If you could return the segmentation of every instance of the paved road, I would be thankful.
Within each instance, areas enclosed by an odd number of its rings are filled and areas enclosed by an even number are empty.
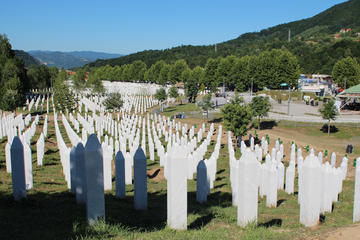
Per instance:
[[[288,103],[281,103],[283,104],[273,103],[271,112],[269,114],[269,118],[277,120],[301,121],[304,122],[327,122],[327,120],[322,119],[318,109],[322,106],[311,106],[301,102],[290,102],[290,115],[287,115]],[[334,122],[355,123],[360,123],[360,113],[347,114],[341,113]]]

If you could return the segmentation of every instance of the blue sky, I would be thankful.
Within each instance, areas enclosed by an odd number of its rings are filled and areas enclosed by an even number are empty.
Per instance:
[[[63,0],[59,1],[47,0],[2,0],[0,10],[0,33],[6,33],[14,49],[31,50],[51,50],[63,51],[88,50],[127,54],[149,49],[163,49],[183,45],[209,45],[233,39],[244,33],[256,31],[276,25],[313,16],[334,5],[345,1],[343,0],[213,0],[126,0],[111,1],[107,0],[84,1],[80,0]]]

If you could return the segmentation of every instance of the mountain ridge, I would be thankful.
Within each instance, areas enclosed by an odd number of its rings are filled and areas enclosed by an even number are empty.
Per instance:
[[[61,51],[39,50],[31,50],[27,52],[42,63],[48,66],[55,66],[61,68],[70,69],[76,67],[81,67],[86,64],[90,62],[94,61],[98,59],[106,59],[123,56],[123,54],[117,54],[101,52],[91,51],[73,51],[65,52]]]
[[[275,48],[285,48],[296,55],[301,65],[304,65],[304,71],[308,72],[317,71],[327,72],[331,71],[329,66],[322,67],[320,66],[312,67],[307,63],[308,59],[314,59],[318,62],[323,62],[317,54],[322,51],[327,54],[334,55],[329,63],[333,64],[333,60],[348,55],[349,51],[351,52],[350,56],[360,57],[360,48],[352,42],[345,41],[346,46],[342,49],[338,50],[339,44],[333,39],[333,35],[339,32],[341,28],[355,28],[355,30],[360,32],[360,17],[358,17],[360,10],[360,0],[351,0],[346,2],[335,5],[312,17],[287,23],[280,24],[257,32],[251,32],[242,34],[236,38],[216,44],[216,52],[214,45],[204,45],[200,46],[186,45],[179,46],[168,49],[156,50],[147,50],[112,59],[102,60],[98,60],[85,65],[85,67],[98,67],[107,65],[111,66],[129,64],[136,60],[141,60],[149,66],[160,60],[164,60],[168,63],[173,63],[179,59],[185,59],[191,68],[198,65],[204,66],[208,58],[224,57],[230,55],[240,56],[257,54],[258,52]],[[290,43],[287,42],[289,29],[291,30],[292,38]],[[340,54],[335,54],[331,52],[333,49],[344,52]],[[311,42],[325,47],[322,49],[316,48]],[[346,54],[346,49],[350,49]]]

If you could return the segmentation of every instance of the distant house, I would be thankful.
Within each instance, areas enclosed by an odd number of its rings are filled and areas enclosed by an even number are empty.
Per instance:
[[[346,28],[348,29],[342,28],[340,31],[340,33],[346,33],[351,31],[351,28]]]
[[[76,74],[76,72],[68,70],[66,70],[68,77],[70,77]]]
[[[334,39],[341,39],[341,34],[340,33],[336,33],[335,35],[334,33]]]

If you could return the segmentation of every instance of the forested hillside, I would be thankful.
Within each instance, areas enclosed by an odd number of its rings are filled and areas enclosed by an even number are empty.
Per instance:
[[[140,52],[117,58],[105,60],[99,60],[85,65],[86,68],[97,67],[108,65],[114,66],[119,65],[129,64],[137,60],[143,61],[148,67],[160,60],[164,60],[167,63],[172,64],[177,60],[184,59],[191,68],[198,66],[204,67],[209,58],[223,57],[231,55],[241,57],[247,55],[257,55],[263,51],[275,49],[285,49],[295,55],[300,65],[301,72],[310,73],[316,72],[330,74],[333,66],[335,62],[344,57],[354,57],[360,60],[360,45],[358,33],[360,30],[360,0],[353,0],[336,5],[313,17],[306,19],[279,25],[257,32],[244,34],[235,39],[217,44],[216,49],[214,45],[206,46],[181,46],[169,49],[161,50],[149,50]],[[339,32],[343,28],[352,29],[348,32],[340,34]],[[291,32],[291,41],[288,43],[288,37],[289,29]],[[338,34],[335,40],[334,34]]]
[[[41,65],[41,62],[33,57],[29,54],[26,52],[22,50],[14,50],[15,55],[24,61],[25,66],[27,67],[34,66],[32,65],[37,66]]]

